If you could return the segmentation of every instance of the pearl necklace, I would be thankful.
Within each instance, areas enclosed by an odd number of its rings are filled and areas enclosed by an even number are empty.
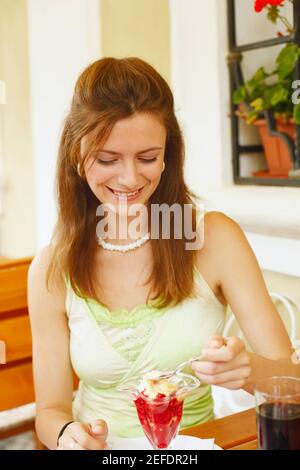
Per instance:
[[[104,249],[108,250],[121,252],[123,253],[134,250],[146,243],[150,238],[150,234],[148,232],[147,234],[133,242],[130,243],[126,245],[121,245],[113,244],[109,243],[102,239],[102,238],[98,237],[98,242]]]

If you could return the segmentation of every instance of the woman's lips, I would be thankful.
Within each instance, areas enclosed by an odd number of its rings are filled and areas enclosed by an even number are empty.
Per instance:
[[[137,192],[133,194],[131,193],[127,193],[132,195],[126,195],[125,193],[119,192],[107,186],[107,187],[116,199],[121,200],[125,200],[127,201],[132,200],[138,198],[144,188],[144,186],[137,191]]]

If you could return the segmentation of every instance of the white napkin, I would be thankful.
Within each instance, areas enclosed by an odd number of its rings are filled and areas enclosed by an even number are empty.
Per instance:
[[[172,444],[172,450],[206,450],[221,449],[214,444],[214,439],[202,439],[192,436],[178,435]],[[126,438],[112,437],[108,440],[112,450],[153,450],[149,442],[146,437],[132,438]]]

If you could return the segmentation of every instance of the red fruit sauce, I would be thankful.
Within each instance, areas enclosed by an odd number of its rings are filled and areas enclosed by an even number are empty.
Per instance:
[[[166,401],[166,395],[159,393],[156,398],[150,401],[141,397],[137,398],[134,402],[136,407],[138,416],[141,424],[147,437],[153,446],[157,449],[166,449],[171,441],[176,435],[182,417],[183,401],[179,401],[174,394],[171,394]]]

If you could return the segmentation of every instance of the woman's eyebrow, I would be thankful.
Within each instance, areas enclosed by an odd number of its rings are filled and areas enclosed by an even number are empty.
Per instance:
[[[152,150],[160,150],[163,148],[161,147],[150,147],[152,148],[145,149],[141,151],[137,152],[137,155],[145,153]],[[119,153],[111,150],[105,149],[101,149],[98,151],[102,152],[107,153],[114,155],[122,155]]]

